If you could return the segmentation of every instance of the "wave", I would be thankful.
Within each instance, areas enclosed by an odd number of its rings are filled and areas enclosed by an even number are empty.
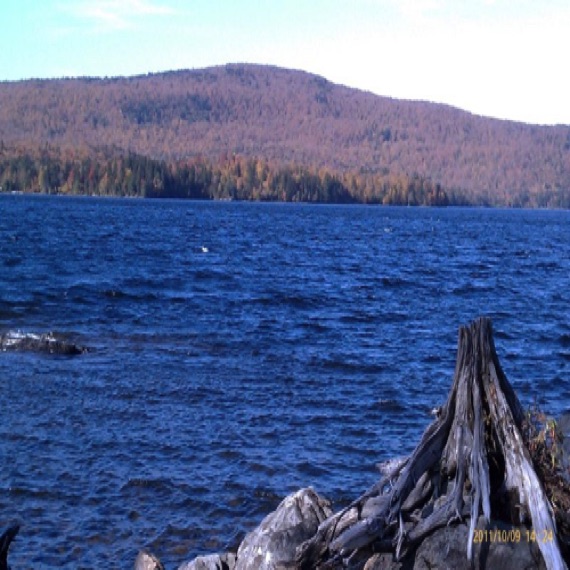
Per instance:
[[[334,357],[332,358],[325,358],[319,359],[319,365],[326,369],[349,373],[374,374],[378,374],[384,372],[384,367],[378,364],[359,362],[349,361]]]
[[[470,297],[474,295],[478,295],[482,293],[489,293],[495,291],[495,286],[490,283],[488,284],[473,282],[469,283],[465,283],[461,285],[454,287],[451,292],[454,295],[465,297]]]
[[[274,292],[268,292],[260,296],[252,297],[248,298],[248,302],[255,305],[257,304],[266,307],[291,307],[297,309],[307,309],[318,308],[322,302],[322,298],[316,295],[314,296],[307,296],[296,293],[288,293],[280,291],[276,291]]]
[[[13,257],[5,259],[3,264],[5,267],[9,267],[10,268],[15,267],[19,265],[23,262],[23,258],[19,257]]]
[[[381,399],[377,401],[376,406],[380,409],[384,411],[393,412],[401,412],[405,411],[405,407],[402,403],[395,399],[391,398],[387,398],[385,399]]]
[[[385,277],[387,276],[381,278],[381,282],[384,288],[399,288],[413,286],[414,283],[406,279],[399,277]]]
[[[564,333],[560,335],[558,340],[559,344],[563,347],[570,347],[570,333]]]
[[[121,491],[124,491],[133,488],[165,489],[171,489],[173,485],[172,481],[168,478],[161,477],[155,478],[140,478],[134,477],[129,479],[127,483],[122,486]]]
[[[159,298],[157,294],[153,292],[145,292],[140,294],[132,293],[118,289],[107,289],[103,291],[103,297],[110,298],[120,300],[120,299],[140,301],[143,302],[150,301],[154,301]]]
[[[374,322],[375,315],[367,313],[361,312],[354,313],[347,315],[343,315],[338,318],[341,323],[351,324],[356,323],[356,324],[365,323],[363,324]]]

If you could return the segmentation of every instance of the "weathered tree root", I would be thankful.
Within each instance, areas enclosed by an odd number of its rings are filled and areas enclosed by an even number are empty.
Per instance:
[[[8,551],[10,546],[12,542],[16,537],[21,527],[17,524],[8,528],[0,537],[0,570],[8,570],[9,568],[7,559],[8,555]]]
[[[526,525],[552,539],[537,542],[548,569],[566,569],[560,550],[552,508],[522,438],[523,409],[500,366],[493,341],[491,321],[487,318],[480,318],[467,327],[460,328],[456,366],[451,390],[438,418],[427,428],[418,445],[407,461],[346,508],[323,522],[315,536],[297,549],[297,567],[303,570],[343,567],[366,553],[390,551],[400,558],[433,531],[467,517],[471,520],[465,560],[471,560],[475,528],[481,512],[487,525],[492,517],[518,525]]]

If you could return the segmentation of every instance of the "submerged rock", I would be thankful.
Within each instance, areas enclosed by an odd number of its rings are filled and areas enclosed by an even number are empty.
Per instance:
[[[0,335],[0,350],[5,351],[27,351],[61,355],[78,355],[88,351],[87,349],[58,336],[53,333],[38,334],[15,332],[8,332]]]
[[[254,568],[258,570],[275,570],[287,567],[294,567],[296,548],[315,534],[320,523],[332,515],[329,502],[321,497],[311,488],[306,488],[286,497],[274,512],[268,515],[254,531],[248,533],[240,545],[238,550],[235,570],[249,570]]]

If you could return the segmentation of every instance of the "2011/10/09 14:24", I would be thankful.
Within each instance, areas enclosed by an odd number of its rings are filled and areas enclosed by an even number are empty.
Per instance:
[[[545,530],[537,532],[534,530],[526,530],[522,531],[518,528],[514,528],[509,530],[493,529],[486,530],[476,529],[474,533],[473,542],[481,544],[485,542],[494,543],[517,543],[526,540],[526,542],[540,542],[544,543],[553,541],[553,534],[552,530]]]

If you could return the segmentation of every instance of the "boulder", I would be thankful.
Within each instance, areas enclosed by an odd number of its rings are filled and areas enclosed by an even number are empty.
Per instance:
[[[332,515],[329,502],[321,497],[311,488],[306,488],[291,494],[282,501],[276,510],[268,515],[254,531],[248,533],[240,545],[238,550],[235,570],[274,570],[295,567],[295,555],[296,547],[313,536],[316,532],[320,523]]]
[[[140,551],[135,560],[134,566],[134,570],[164,570],[164,567],[158,559],[153,555],[145,551]]]
[[[482,531],[475,534],[473,553],[474,567],[484,569],[515,568],[521,570],[541,570],[546,568],[545,564],[537,544],[538,536],[531,540],[525,527],[516,527],[493,521],[486,530],[483,517],[481,517],[477,528]],[[466,524],[442,528],[426,538],[419,546],[416,552],[413,570],[450,570],[467,567],[466,546],[469,530]]]
[[[498,522],[492,522],[485,533],[484,517],[480,517],[478,527],[482,532],[479,536],[476,532],[475,538],[478,542],[473,545],[473,566],[467,561],[466,544],[470,530],[466,524],[447,526],[435,531],[424,539],[416,549],[400,561],[396,561],[391,553],[376,554],[367,561],[363,570],[455,570],[459,568],[493,569],[544,570],[546,566],[536,542],[540,537],[530,540],[526,527],[515,527]]]
[[[236,555],[233,553],[226,553],[222,554],[215,554],[204,556],[200,556],[195,559],[180,566],[179,566],[178,570],[234,570],[236,562]]]

